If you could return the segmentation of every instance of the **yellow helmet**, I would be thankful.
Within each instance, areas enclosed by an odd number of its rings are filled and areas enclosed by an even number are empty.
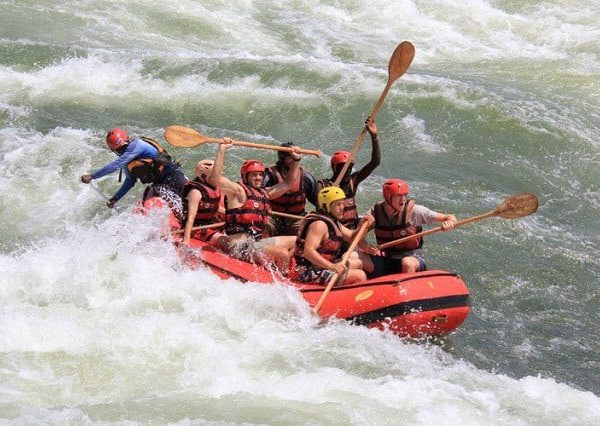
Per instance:
[[[346,198],[344,191],[338,187],[334,186],[330,186],[324,188],[319,191],[318,196],[318,206],[322,209],[329,213],[331,204],[337,200],[341,200]]]

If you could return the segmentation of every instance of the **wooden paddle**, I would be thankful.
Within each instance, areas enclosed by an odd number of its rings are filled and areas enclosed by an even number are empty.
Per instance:
[[[191,229],[192,232],[198,230],[206,229],[215,228],[221,227],[225,225],[225,222],[217,222],[219,223],[215,223],[201,226],[193,227]],[[172,234],[180,234],[184,233],[185,229],[181,229],[173,231],[172,230]]]
[[[495,210],[476,216],[455,222],[454,228],[470,223],[497,216],[507,219],[515,219],[527,216],[535,212],[539,205],[537,197],[532,193],[520,193],[512,196],[504,200]],[[430,235],[436,233],[442,232],[443,228],[441,226],[406,237],[385,243],[377,246],[378,248],[382,250],[422,236]]]
[[[351,255],[354,251],[356,247],[360,242],[369,229],[369,225],[367,222],[363,222],[350,245],[348,249],[341,258],[341,262],[346,263]],[[317,303],[313,308],[313,312],[317,314],[326,298],[330,292],[332,288],[341,276],[339,274],[335,273],[330,279],[323,293]]]
[[[303,219],[303,216],[290,214],[281,212],[271,211],[269,213],[270,215],[283,217],[300,220]],[[194,231],[203,229],[216,228],[224,226],[226,222],[220,222],[216,223],[207,225],[199,226],[191,228],[191,231]],[[184,233],[184,228],[179,230],[173,231],[173,234],[179,234]]]
[[[395,49],[390,59],[388,69],[388,81],[373,110],[369,116],[374,120],[377,115],[382,104],[393,83],[407,71],[413,60],[415,53],[415,49],[411,42],[403,41]],[[364,126],[355,143],[351,151],[350,160],[344,164],[333,185],[338,187],[349,166],[355,157],[362,143],[367,130],[367,126]]]
[[[274,211],[270,211],[269,214],[273,216],[277,216],[282,217],[294,219],[301,220],[305,217],[303,216],[286,213]]]
[[[194,147],[208,143],[224,143],[223,139],[206,136],[189,127],[176,125],[168,127],[165,131],[164,136],[168,143],[174,146],[181,147]],[[298,148],[284,147],[272,145],[233,140],[231,144],[235,145],[263,149],[288,152],[292,153],[297,151],[303,154],[313,155],[320,157],[322,154],[320,150],[314,150]]]

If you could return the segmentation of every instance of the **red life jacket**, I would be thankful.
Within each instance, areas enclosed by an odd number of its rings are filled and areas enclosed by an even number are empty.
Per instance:
[[[344,191],[346,198],[343,203],[343,214],[340,220],[342,224],[350,229],[356,229],[359,221],[357,206],[355,202],[356,187],[355,184],[355,176],[351,176],[349,183],[349,186],[345,188],[340,186],[340,188]],[[318,188],[319,192],[323,188],[329,186],[333,186],[333,181],[329,179],[322,179],[318,181]]]
[[[309,213],[301,221],[296,242],[294,254],[294,259],[297,265],[304,266],[310,266],[313,264],[303,256],[304,247],[308,230],[310,224],[316,221],[324,221],[328,229],[328,236],[322,240],[320,245],[316,251],[327,260],[333,262],[340,258],[343,238],[337,221],[326,215],[315,213]]]
[[[409,222],[411,212],[414,205],[414,200],[408,199],[400,215],[388,216],[384,209],[384,202],[376,203],[373,207],[372,214],[375,219],[375,224],[374,231],[377,243],[382,244],[418,233],[422,231],[422,227],[411,225]],[[398,253],[407,250],[421,249],[423,241],[420,237],[386,249],[386,254]]]
[[[221,199],[221,192],[219,189],[197,179],[188,182],[184,189],[183,195],[186,211],[190,211],[187,205],[187,194],[193,189],[198,190],[201,194],[201,199],[199,203],[196,215],[194,219],[194,226],[200,226],[210,224],[215,222]]]
[[[274,211],[298,215],[305,215],[306,197],[304,190],[304,172],[303,168],[300,168],[300,184],[298,190],[294,191],[289,191],[285,193],[278,198],[271,200],[272,210]],[[276,165],[268,168],[274,178],[274,185],[284,180]]]
[[[271,205],[267,191],[263,188],[255,189],[242,182],[239,182],[246,194],[246,202],[237,208],[226,210],[225,218],[226,222],[225,228],[225,232],[229,235],[240,233],[246,233],[256,238],[263,238],[266,234],[266,226],[268,222],[268,214],[271,209]]]

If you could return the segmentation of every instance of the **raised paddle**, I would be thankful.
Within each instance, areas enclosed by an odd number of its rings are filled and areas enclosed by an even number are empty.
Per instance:
[[[520,193],[512,196],[504,200],[495,210],[476,216],[455,222],[454,228],[470,223],[497,216],[507,219],[515,219],[527,216],[535,212],[539,206],[537,197],[532,193]],[[441,226],[406,237],[385,243],[377,246],[378,248],[382,250],[422,236],[430,235],[436,233],[442,232],[443,228]]]
[[[189,127],[176,125],[167,127],[165,131],[164,136],[168,143],[174,146],[181,147],[194,147],[209,143],[224,143],[223,139],[206,136]],[[233,140],[231,144],[235,145],[263,149],[288,152],[292,153],[296,151],[303,154],[313,155],[320,157],[322,154],[320,150],[314,150],[298,148],[284,147],[272,145]]]
[[[360,242],[368,231],[369,226],[369,222],[363,222],[348,249],[341,258],[341,263],[346,264],[349,258],[354,251],[356,247]],[[330,279],[323,293],[316,304],[313,308],[313,312],[317,314],[326,298],[330,292],[333,287],[340,277],[339,273],[335,273]]]
[[[393,83],[407,71],[413,60],[415,53],[415,49],[411,42],[403,41],[395,49],[390,59],[388,69],[388,81],[375,106],[370,115],[374,121],[382,104]],[[345,162],[333,185],[338,187],[350,164],[355,157],[362,143],[367,130],[367,126],[364,126],[355,143],[351,151],[350,161]]]

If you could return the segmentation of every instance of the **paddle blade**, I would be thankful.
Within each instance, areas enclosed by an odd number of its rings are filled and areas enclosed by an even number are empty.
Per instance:
[[[210,138],[203,135],[191,128],[184,126],[174,125],[168,127],[165,131],[164,136],[168,143],[171,145],[179,147],[195,147],[204,143],[209,142]]]
[[[514,219],[524,217],[534,213],[537,209],[539,204],[536,195],[532,193],[520,193],[522,194],[517,194],[506,199],[499,205],[495,211],[498,216],[507,219]]]
[[[398,45],[394,51],[390,60],[388,69],[389,81],[392,82],[396,80],[406,72],[412,63],[415,53],[415,49],[412,43],[408,41],[404,41]]]

